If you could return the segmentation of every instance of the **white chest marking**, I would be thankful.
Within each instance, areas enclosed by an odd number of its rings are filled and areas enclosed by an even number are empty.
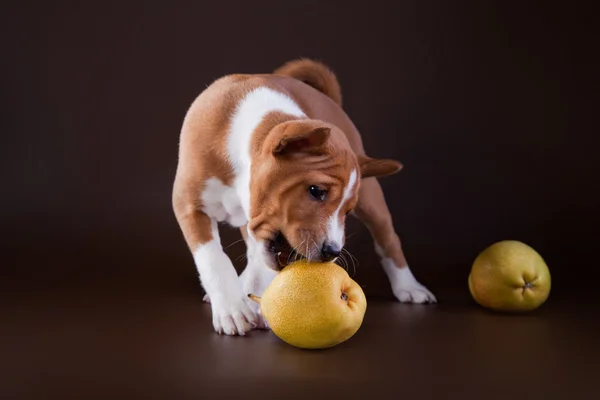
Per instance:
[[[234,170],[235,178],[232,186],[233,192],[238,198],[247,221],[250,214],[250,173],[252,160],[250,154],[251,140],[255,130],[267,114],[276,111],[281,112],[301,118],[306,116],[298,105],[290,98],[284,94],[265,87],[258,87],[247,94],[239,104],[232,118],[231,126],[228,138],[227,147],[229,160]]]
[[[338,207],[330,217],[329,217],[327,225],[327,239],[331,245],[340,249],[344,246],[344,230],[339,218],[340,211],[344,205],[350,198],[352,196],[353,190],[357,180],[357,175],[356,170],[352,170],[347,185],[344,190],[342,199]]]
[[[223,182],[216,178],[210,178],[205,183],[201,196],[203,211],[210,217],[220,222],[227,222],[234,226],[238,227],[244,225],[247,221],[246,216],[242,208],[239,196],[232,187],[224,185]]]

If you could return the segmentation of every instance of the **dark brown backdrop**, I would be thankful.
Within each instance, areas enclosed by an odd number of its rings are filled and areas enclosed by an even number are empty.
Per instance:
[[[47,293],[70,293],[65,302],[79,302],[101,293],[132,293],[142,290],[200,295],[193,264],[171,210],[170,192],[175,170],[179,129],[189,103],[214,79],[232,72],[266,72],[297,56],[315,57],[329,64],[337,73],[342,85],[346,110],[362,132],[366,148],[372,156],[398,158],[406,167],[400,174],[381,180],[408,258],[418,278],[450,305],[456,296],[467,296],[466,279],[471,262],[480,250],[500,239],[517,239],[529,243],[546,258],[554,277],[553,299],[586,292],[592,300],[597,271],[598,213],[597,113],[598,69],[594,13],[573,3],[478,1],[343,2],[307,0],[298,2],[264,1],[124,2],[4,1],[0,18],[1,125],[0,214],[2,293],[47,301]],[[361,262],[355,277],[370,296],[391,295],[365,228],[352,221],[348,248]],[[244,252],[240,242],[227,250],[234,259]],[[223,233],[225,245],[239,239],[237,231]]]
[[[598,235],[596,143],[598,135],[593,114],[598,104],[592,96],[597,87],[591,14],[582,8],[553,6],[545,2],[404,2],[400,4],[305,1],[284,6],[274,1],[244,2],[216,1],[169,4],[162,2],[14,2],[2,11],[2,188],[0,222],[4,254],[18,257],[3,265],[6,273],[35,277],[42,274],[55,279],[142,273],[151,270],[159,275],[188,279],[195,273],[171,211],[170,191],[175,168],[178,134],[183,115],[193,98],[213,79],[232,72],[265,72],[298,55],[320,58],[337,71],[343,87],[346,109],[362,132],[368,152],[374,156],[395,157],[405,163],[405,171],[382,182],[411,266],[435,288],[448,280],[461,285],[476,253],[497,240],[518,238],[540,250],[556,276],[557,291],[569,282],[582,283],[573,271],[596,272],[593,257]],[[375,293],[388,290],[364,228],[351,222],[348,247],[362,263],[357,276]],[[234,258],[244,252],[243,244],[229,248]],[[224,234],[225,244],[238,239],[237,231]]]

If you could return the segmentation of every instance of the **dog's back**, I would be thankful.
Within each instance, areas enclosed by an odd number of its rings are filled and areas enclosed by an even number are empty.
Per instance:
[[[189,109],[184,122],[184,126],[182,140],[198,141],[197,135],[204,136],[200,140],[209,154],[224,154],[219,139],[229,128],[229,119],[241,99],[249,92],[259,87],[265,87],[287,95],[304,111],[309,118],[323,121],[334,124],[344,132],[353,151],[358,155],[365,155],[360,134],[351,120],[342,108],[342,97],[340,85],[333,71],[323,63],[308,59],[299,59],[286,63],[271,73],[259,74],[233,74],[222,77],[214,82],[198,96]],[[186,129],[191,125],[204,125],[204,130]]]

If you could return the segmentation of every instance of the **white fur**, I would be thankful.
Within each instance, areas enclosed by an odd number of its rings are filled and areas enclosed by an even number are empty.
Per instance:
[[[231,261],[223,251],[218,232],[216,220],[212,220],[212,240],[199,246],[193,253],[194,260],[199,274],[202,285],[210,298],[211,303],[214,329],[219,333],[244,335],[252,326],[257,324],[256,316],[249,306],[247,299],[244,295],[234,267]]]
[[[338,207],[328,219],[327,226],[327,240],[330,244],[338,249],[342,248],[344,244],[344,228],[339,218],[340,212],[345,203],[349,200],[352,195],[354,187],[356,184],[357,178],[357,174],[356,170],[352,170],[349,177],[347,185],[344,190],[342,199]]]
[[[240,199],[233,188],[225,185],[222,181],[216,178],[210,178],[206,180],[201,196],[203,206],[202,211],[212,218],[220,222],[226,221],[233,226],[239,227],[247,223],[247,219],[241,204]]]
[[[258,87],[247,94],[239,104],[233,116],[227,144],[228,156],[235,173],[233,187],[239,198],[247,219],[249,219],[250,211],[250,178],[251,162],[250,149],[251,141],[254,131],[266,115],[272,112],[277,111],[292,115],[301,118],[306,116],[298,105],[290,98],[284,94],[265,87]]]
[[[433,303],[437,302],[436,297],[425,287],[418,282],[414,276],[409,266],[397,266],[391,258],[386,257],[382,248],[377,243],[375,246],[376,253],[380,256],[382,266],[390,281],[394,295],[402,302],[417,303]]]

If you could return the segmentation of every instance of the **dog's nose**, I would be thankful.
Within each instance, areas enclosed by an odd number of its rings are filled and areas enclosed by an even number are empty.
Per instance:
[[[336,246],[329,244],[324,244],[321,251],[321,257],[322,261],[327,262],[334,260],[334,259],[340,255],[341,250]]]

